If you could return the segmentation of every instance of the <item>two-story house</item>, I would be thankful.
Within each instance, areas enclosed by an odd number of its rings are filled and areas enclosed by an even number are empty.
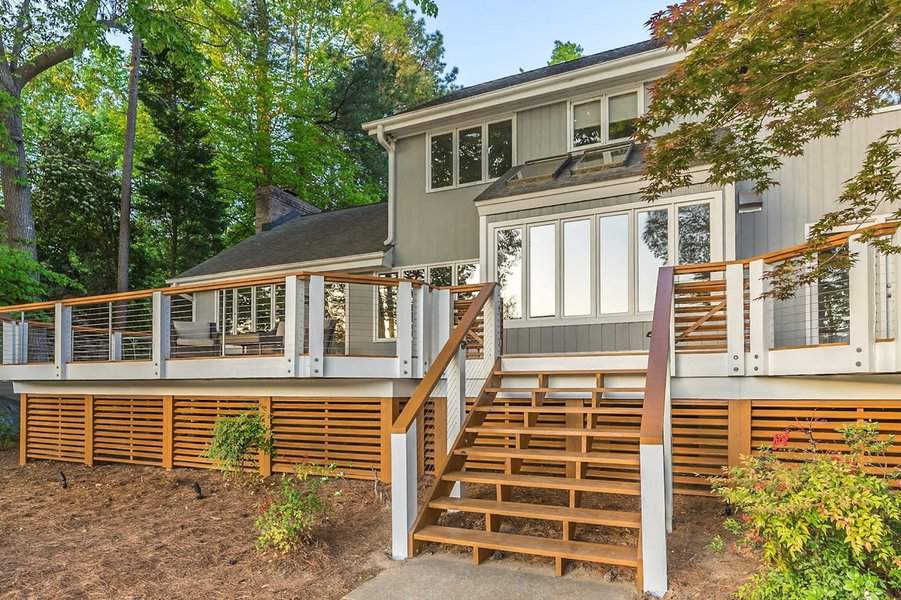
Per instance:
[[[658,595],[666,591],[666,535],[672,526],[672,493],[709,494],[708,480],[780,431],[804,427],[834,451],[843,447],[835,428],[848,420],[877,420],[886,432],[901,431],[901,345],[895,289],[900,264],[857,241],[856,232],[835,232],[833,245],[851,245],[861,258],[848,274],[807,286],[791,301],[764,300],[766,269],[802,252],[807,227],[835,205],[844,181],[857,171],[869,142],[901,122],[899,106],[847,125],[837,137],[816,141],[776,172],[779,186],[758,197],[750,184],[711,186],[705,164],[693,168],[694,183],[651,204],[642,200],[644,148],[631,140],[636,120],[648,106],[651,85],[684,56],[648,41],[461,89],[426,104],[364,125],[385,149],[389,166],[388,202],[323,213],[274,187],[258,191],[257,234],[177,277],[165,289],[3,308],[3,379],[11,379],[22,398],[22,460],[126,461],[171,467],[210,466],[201,456],[217,417],[259,409],[272,427],[276,454],[258,457],[261,473],[288,472],[299,462],[335,463],[350,476],[381,478],[392,483],[393,555],[407,558],[424,542],[469,546],[477,563],[499,550],[547,556],[562,575],[569,560],[588,560],[634,569],[639,587]],[[500,530],[500,522],[511,517],[560,523],[556,540]],[[446,526],[447,510],[484,514],[484,531]],[[626,545],[596,544],[589,531],[613,527],[631,532]],[[636,497],[633,511],[607,511],[603,500],[611,495]],[[898,443],[871,471],[885,475],[901,462]],[[418,482],[428,472],[436,481],[419,508]],[[867,223],[887,236],[899,235],[893,222]]]

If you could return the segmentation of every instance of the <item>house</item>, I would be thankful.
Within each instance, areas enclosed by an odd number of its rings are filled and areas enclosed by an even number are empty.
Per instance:
[[[202,456],[215,418],[258,408],[272,426],[276,455],[258,457],[261,473],[290,472],[297,462],[333,462],[350,477],[377,477],[392,483],[393,555],[404,559],[428,541],[468,546],[479,563],[496,550],[551,556],[560,575],[572,559],[632,567],[641,589],[659,595],[667,590],[666,540],[672,524],[672,494],[709,494],[708,478],[784,430],[805,429],[833,451],[842,449],[835,427],[849,420],[877,420],[888,431],[901,431],[901,340],[895,288],[900,263],[859,242],[859,231],[837,231],[829,243],[860,252],[851,272],[805,287],[791,300],[764,299],[767,269],[802,252],[806,228],[834,206],[844,181],[857,170],[869,141],[901,124],[901,109],[894,105],[846,126],[837,137],[811,143],[802,157],[787,159],[775,177],[781,185],[758,197],[751,183],[712,186],[705,164],[694,166],[692,185],[649,205],[640,198],[645,148],[631,141],[635,120],[648,105],[651,83],[684,57],[653,42],[644,42],[454,91],[443,98],[364,125],[386,150],[389,167],[388,203],[322,212],[275,188],[259,191],[257,234],[175,278],[167,288],[3,308],[1,379],[13,380],[22,400],[22,459],[131,462],[165,467],[210,466]],[[502,520],[513,517],[560,523],[560,539],[499,531]],[[599,526],[630,530],[633,542],[626,546],[593,543],[584,533]],[[484,514],[484,531],[437,524],[447,510]],[[634,497],[634,511],[605,511],[598,501],[612,495]],[[871,471],[886,475],[901,462],[901,445],[896,444]],[[898,238],[897,223],[878,218],[863,227]],[[417,504],[418,484],[427,472],[436,480],[422,507]],[[564,499],[562,504],[535,499],[545,492]]]

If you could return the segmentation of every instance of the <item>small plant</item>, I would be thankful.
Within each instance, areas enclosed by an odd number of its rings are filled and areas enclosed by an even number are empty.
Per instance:
[[[211,443],[203,456],[212,459],[219,468],[227,472],[235,472],[243,469],[245,461],[249,458],[249,454],[254,451],[261,451],[271,455],[273,451],[271,434],[262,417],[258,412],[248,412],[236,416],[219,418],[214,424]]]
[[[872,600],[893,598],[893,592],[901,589],[901,494],[894,493],[885,479],[864,473],[863,466],[892,445],[891,435],[880,441],[878,424],[862,423],[840,428],[850,452],[842,455],[819,451],[812,442],[812,432],[807,432],[810,448],[789,448],[790,430],[775,435],[773,444],[714,481],[714,490],[738,511],[738,519],[728,519],[725,525],[728,530],[741,536],[743,543],[760,552],[765,568],[739,590],[739,597],[745,600],[860,599]],[[800,452],[813,456],[802,462],[792,455]]]
[[[722,537],[717,534],[711,540],[708,545],[710,551],[718,554],[722,553],[725,547],[725,543]]]
[[[307,540],[323,516],[331,510],[331,504],[319,492],[324,483],[333,477],[341,476],[332,465],[327,467],[300,464],[296,468],[296,478],[283,476],[278,496],[264,509],[262,514],[255,520],[255,526],[259,532],[256,544],[258,549],[273,548],[282,552],[288,552]]]
[[[5,450],[13,447],[18,437],[18,430],[11,420],[7,420],[0,416],[0,450]]]

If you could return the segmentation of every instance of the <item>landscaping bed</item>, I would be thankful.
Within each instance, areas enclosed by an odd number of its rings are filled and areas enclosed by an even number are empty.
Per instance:
[[[366,481],[341,480],[328,483],[322,492],[332,496],[335,508],[326,522],[314,531],[315,541],[303,549],[283,555],[271,551],[260,553],[256,548],[253,522],[278,486],[279,477],[237,483],[214,471],[163,469],[122,465],[102,465],[90,468],[78,464],[33,462],[19,468],[15,451],[0,452],[0,504],[4,511],[0,524],[0,598],[260,598],[337,599],[393,563],[388,558],[390,531],[390,506],[383,488]],[[676,496],[676,530],[670,538],[671,599],[726,598],[753,569],[755,562],[733,551],[729,536],[721,528],[723,506],[717,499]],[[631,584],[629,573],[592,565],[578,565],[585,575]],[[722,550],[709,547],[716,534],[724,538]],[[199,484],[205,498],[197,500],[193,483]],[[64,490],[59,479],[61,469],[69,486]],[[507,556],[503,560],[533,560],[528,557]]]

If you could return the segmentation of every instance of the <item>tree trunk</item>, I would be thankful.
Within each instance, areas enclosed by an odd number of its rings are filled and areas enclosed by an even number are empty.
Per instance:
[[[271,26],[267,0],[256,0],[256,40],[254,62],[254,73],[256,116],[256,153],[257,187],[271,185],[273,181],[272,132],[272,89],[270,79]]]
[[[117,276],[117,291],[127,291],[129,287],[129,262],[132,177],[138,103],[138,89],[140,74],[140,59],[142,44],[141,37],[135,32],[132,40],[128,94],[128,101],[124,147],[120,213],[119,244]]]
[[[10,149],[13,153],[13,160],[0,163],[0,170],[7,227],[7,242],[11,247],[23,250],[36,258],[36,245],[31,196],[31,187],[28,181],[27,162],[24,139],[20,100],[18,96],[14,96],[14,105],[4,117],[3,121],[10,139]]]

